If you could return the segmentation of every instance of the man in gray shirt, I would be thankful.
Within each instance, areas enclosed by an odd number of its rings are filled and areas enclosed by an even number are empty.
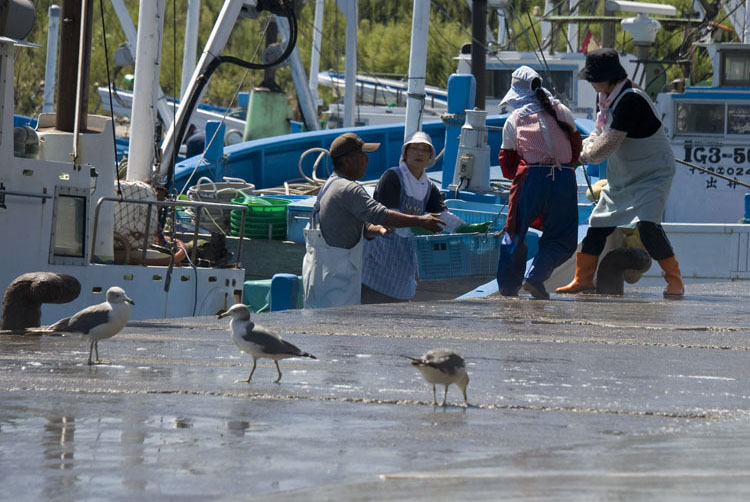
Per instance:
[[[345,133],[336,138],[331,145],[330,151],[335,175],[331,177],[321,189],[316,206],[313,211],[311,228],[305,230],[307,250],[303,264],[303,283],[305,291],[305,308],[360,304],[361,285],[362,236],[370,238],[386,234],[390,227],[419,227],[438,233],[444,224],[438,214],[410,215],[389,209],[371,198],[356,181],[364,177],[368,163],[367,153],[377,150],[379,143],[366,143],[354,133]]]

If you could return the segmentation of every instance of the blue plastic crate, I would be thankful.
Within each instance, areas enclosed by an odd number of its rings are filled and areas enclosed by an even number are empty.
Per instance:
[[[428,280],[480,276],[492,276],[496,274],[499,252],[499,246],[502,236],[498,231],[489,233],[455,234],[440,234],[414,237],[417,249],[418,265],[418,272],[420,280]]]
[[[419,280],[432,280],[479,276],[496,276],[500,245],[503,233],[497,232],[489,233],[455,234],[439,234],[414,237],[417,249],[418,267]],[[527,259],[533,258],[538,250],[538,245],[542,232],[535,229],[529,229],[526,235]]]

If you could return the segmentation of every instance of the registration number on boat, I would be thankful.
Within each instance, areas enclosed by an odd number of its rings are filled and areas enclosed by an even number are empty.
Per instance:
[[[683,161],[698,164],[705,168],[718,174],[733,176],[739,176],[750,175],[750,147],[732,146],[733,147],[721,146],[701,146],[687,143],[683,145]],[[698,172],[697,170],[691,169],[691,171]]]

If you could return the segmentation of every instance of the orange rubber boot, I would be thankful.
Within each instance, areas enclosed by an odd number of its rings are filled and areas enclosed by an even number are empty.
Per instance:
[[[556,289],[556,293],[578,293],[583,291],[595,289],[594,277],[596,270],[599,256],[578,252],[576,254],[576,269],[573,281],[567,285]]]
[[[667,285],[663,293],[664,297],[682,297],[684,294],[684,286],[682,281],[678,262],[674,256],[657,261],[664,272],[664,275]]]

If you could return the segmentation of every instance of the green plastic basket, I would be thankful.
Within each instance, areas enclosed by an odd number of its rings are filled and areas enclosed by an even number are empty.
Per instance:
[[[282,199],[270,197],[245,196],[241,198],[233,199],[231,203],[246,205],[248,209],[245,220],[245,236],[251,238],[269,239],[269,228],[271,228],[270,237],[274,240],[283,240],[286,236],[286,220],[287,206],[291,201],[287,199]],[[230,229],[233,236],[239,236],[242,220],[242,212],[237,210],[232,210],[230,216]]]

